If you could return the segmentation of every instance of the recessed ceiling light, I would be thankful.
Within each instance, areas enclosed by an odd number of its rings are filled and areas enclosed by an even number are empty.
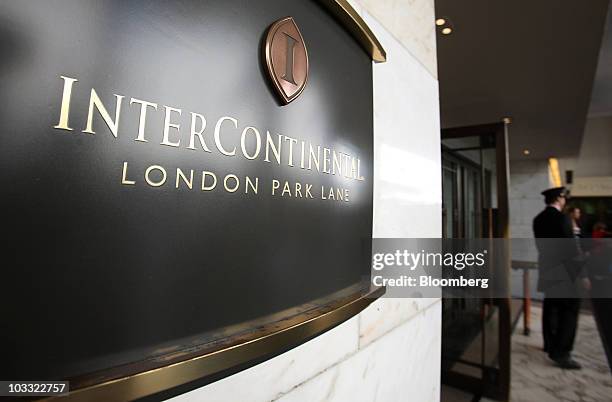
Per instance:
[[[530,155],[530,150],[528,149],[524,149],[523,152],[524,155]]]
[[[448,35],[452,33],[452,29],[450,27],[446,27],[442,29],[441,33],[445,35]]]
[[[446,20],[443,18],[437,18],[435,22],[437,26],[441,26],[445,24],[446,24]]]

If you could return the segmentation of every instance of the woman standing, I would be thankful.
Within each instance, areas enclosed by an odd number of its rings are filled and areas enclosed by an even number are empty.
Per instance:
[[[570,207],[568,210],[568,215],[570,219],[572,227],[572,232],[575,238],[579,238],[583,237],[582,229],[581,226],[580,222],[581,214],[581,210],[577,207]]]

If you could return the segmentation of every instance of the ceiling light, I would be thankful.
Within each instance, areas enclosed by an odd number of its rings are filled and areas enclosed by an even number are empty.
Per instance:
[[[441,33],[445,35],[448,35],[452,33],[452,29],[450,27],[446,27],[442,29]]]
[[[551,182],[554,187],[559,187],[562,185],[558,160],[557,158],[552,158],[552,157],[548,159],[549,175],[550,184]]]
[[[530,150],[528,149],[524,149],[523,152],[523,154],[527,156],[528,155],[530,155]]]
[[[435,22],[437,26],[441,26],[446,24],[446,19],[442,18],[437,18]]]

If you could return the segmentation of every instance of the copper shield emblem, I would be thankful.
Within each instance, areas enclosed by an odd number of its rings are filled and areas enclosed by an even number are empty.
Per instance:
[[[268,31],[265,46],[265,55],[268,72],[276,89],[286,105],[298,97],[304,89],[308,78],[308,57],[306,47],[302,36],[295,22],[292,17],[287,17],[273,23]]]

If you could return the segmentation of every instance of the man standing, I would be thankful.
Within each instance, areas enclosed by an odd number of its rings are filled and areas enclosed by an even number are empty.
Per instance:
[[[539,254],[538,263],[539,273],[538,290],[545,293],[542,322],[544,342],[544,349],[552,360],[560,367],[566,369],[580,369],[581,365],[571,358],[571,354],[576,333],[580,301],[575,285],[575,281],[581,271],[578,263],[579,251],[573,237],[572,227],[569,218],[562,213],[566,200],[567,190],[563,187],[557,187],[546,190],[541,193],[545,198],[546,208],[533,220],[533,229]]]

